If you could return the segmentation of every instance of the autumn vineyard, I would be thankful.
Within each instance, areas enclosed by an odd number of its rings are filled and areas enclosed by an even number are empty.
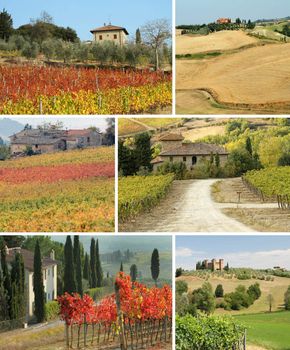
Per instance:
[[[154,287],[150,289],[143,284],[136,282],[131,282],[130,276],[119,271],[115,283],[115,294],[108,295],[96,304],[86,293],[83,297],[77,294],[70,295],[68,293],[58,298],[60,309],[60,318],[65,322],[66,332],[66,346],[69,348],[85,348],[93,345],[96,348],[115,349],[119,347],[122,349],[129,349],[148,348],[163,343],[170,342],[172,329],[172,292],[169,286],[165,285],[161,288]]]
[[[171,105],[171,75],[163,72],[152,72],[148,70],[139,71],[131,69],[114,70],[110,69],[38,66],[26,65],[22,66],[0,66],[0,114],[76,114],[80,115],[89,114],[104,114],[108,115],[119,114],[133,114],[150,112]]]
[[[13,232],[17,231],[24,232],[63,232],[67,231],[80,232],[88,232],[92,231],[110,232],[114,230],[114,147],[99,147],[86,149],[54,153],[3,161],[0,165],[0,187],[1,199],[0,208],[1,212],[0,225],[0,232]]]

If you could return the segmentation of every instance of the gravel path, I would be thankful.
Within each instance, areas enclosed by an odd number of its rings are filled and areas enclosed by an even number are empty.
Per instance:
[[[141,215],[135,220],[120,226],[121,232],[215,232],[253,232],[252,229],[234,219],[227,216],[221,212],[221,208],[236,208],[238,204],[228,203],[218,203],[214,202],[211,196],[211,185],[218,180],[212,179],[207,180],[193,180],[175,181],[172,188],[167,197],[156,207],[150,212]]]

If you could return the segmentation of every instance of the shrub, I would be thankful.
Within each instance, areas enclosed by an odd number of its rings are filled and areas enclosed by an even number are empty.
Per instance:
[[[197,309],[201,310],[208,314],[212,313],[214,311],[215,307],[215,300],[211,284],[209,282],[205,282],[202,286],[202,287],[197,289],[192,292],[191,303],[195,305]]]
[[[189,306],[189,302],[188,295],[184,293],[185,294],[177,294],[176,297],[176,313],[181,316],[186,315],[184,314],[190,313]]]
[[[249,287],[247,291],[247,292],[252,299],[254,301],[260,298],[261,294],[260,284],[256,283],[250,286]]]
[[[59,305],[57,301],[50,301],[45,304],[45,312],[46,318],[45,316],[46,321],[51,321],[57,319],[59,314]]]
[[[164,175],[172,173],[175,175],[175,179],[177,180],[181,180],[185,179],[187,171],[186,165],[182,162],[165,162],[165,163],[158,167],[157,173]]]
[[[284,299],[285,307],[286,310],[290,310],[290,285],[284,295]]]
[[[182,294],[187,292],[188,290],[188,284],[184,281],[176,281],[176,293],[181,295]]]
[[[103,292],[103,288],[102,287],[98,287],[96,288],[92,288],[85,291],[85,294],[88,294],[93,300],[97,300],[98,299],[102,296]]]
[[[215,291],[215,295],[217,298],[222,297],[224,296],[224,292],[223,287],[221,284],[218,284]]]

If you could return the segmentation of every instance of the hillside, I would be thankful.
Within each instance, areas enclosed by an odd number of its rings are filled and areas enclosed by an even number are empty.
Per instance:
[[[99,147],[89,149],[60,152],[53,154],[46,154],[1,162],[0,183],[1,196],[2,200],[0,206],[1,213],[0,222],[0,231],[5,232],[69,232],[114,231],[114,147]]]
[[[13,134],[23,130],[24,126],[24,125],[14,120],[12,120],[8,118],[1,118],[0,121],[0,137],[7,141],[9,136],[13,135]]]

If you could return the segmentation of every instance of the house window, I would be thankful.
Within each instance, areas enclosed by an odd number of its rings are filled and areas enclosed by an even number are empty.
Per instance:
[[[192,165],[195,165],[197,162],[197,158],[198,157],[194,156],[192,158]]]
[[[101,35],[99,35],[99,40],[102,40],[103,38],[103,36]]]
[[[117,39],[117,34],[114,34],[114,39]]]
[[[174,157],[170,156],[170,162],[173,162],[173,158]]]
[[[183,157],[183,162],[186,162],[186,156]]]

